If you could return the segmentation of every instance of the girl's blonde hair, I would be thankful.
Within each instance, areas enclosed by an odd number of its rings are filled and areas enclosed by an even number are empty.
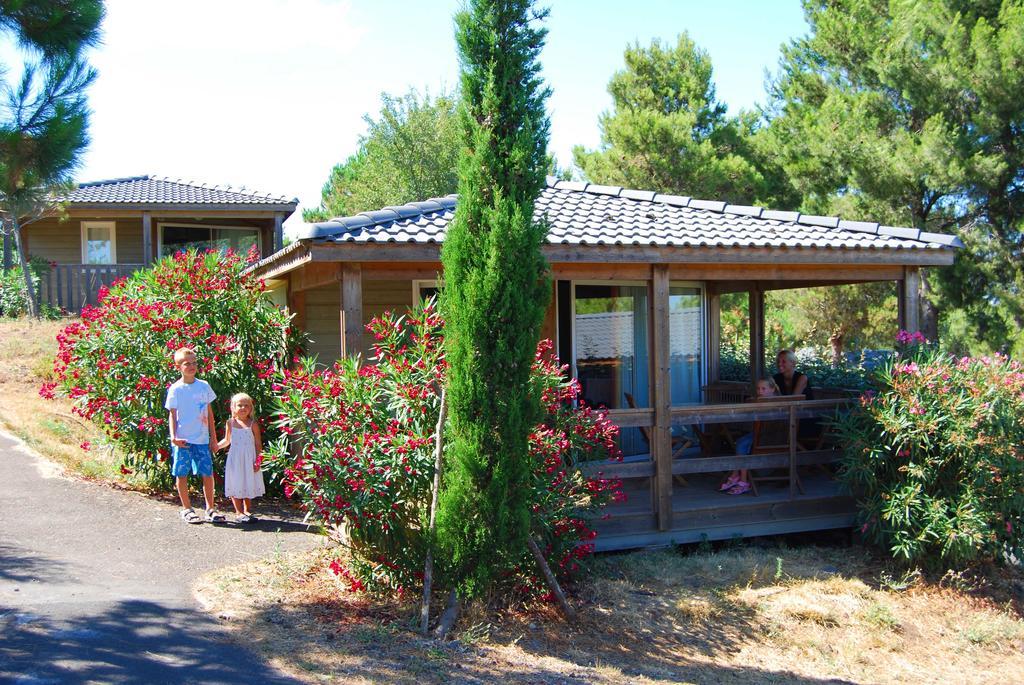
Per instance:
[[[766,376],[759,379],[755,385],[755,393],[758,386],[759,386],[763,383],[767,385],[772,388],[773,392],[777,394],[782,394],[777,384],[773,378],[769,376]]]
[[[248,400],[250,404],[254,406],[254,402],[251,396],[244,392],[240,392],[235,394],[231,396],[230,401],[230,406],[232,410],[236,403],[244,400]]]

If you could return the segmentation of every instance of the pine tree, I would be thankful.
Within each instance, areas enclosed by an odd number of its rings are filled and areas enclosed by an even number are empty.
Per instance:
[[[441,302],[445,319],[446,353],[450,367],[447,392],[450,419],[444,478],[438,510],[438,539],[455,581],[464,595],[480,594],[493,586],[495,561],[508,551],[524,549],[530,529],[527,436],[539,414],[539,399],[530,390],[528,378],[551,288],[541,250],[547,228],[533,221],[533,205],[545,182],[549,125],[544,109],[549,90],[542,84],[538,59],[546,31],[535,26],[547,13],[533,9],[530,0],[474,0],[455,17],[461,64],[461,119],[463,146],[459,164],[458,206],[442,250],[445,282]]]
[[[5,265],[9,237],[13,236],[26,285],[30,314],[37,316],[38,310],[21,234],[24,225],[52,210],[55,195],[70,184],[71,177],[87,144],[88,110],[84,92],[97,75],[80,56],[84,48],[97,42],[104,9],[101,0],[57,0],[29,3],[0,0],[0,33],[11,32],[29,55],[38,56],[25,64],[21,79],[14,85],[0,83],[0,216],[0,233],[4,238]]]
[[[835,214],[943,232],[957,228],[968,247],[960,252],[955,268],[935,271],[922,280],[925,333],[934,338],[938,321],[933,304],[955,307],[965,329],[962,341],[980,351],[999,348],[1024,356],[1024,243],[1020,227],[1024,217],[1024,68],[1024,3],[1018,0],[965,3],[959,0],[922,0],[896,3],[885,0],[846,0],[839,2],[805,1],[809,33],[784,48],[780,74],[772,86],[773,107],[778,113],[769,126],[776,156],[804,200],[801,210],[814,214]]]
[[[759,154],[760,117],[754,112],[742,112],[737,116],[728,116],[726,106],[716,98],[711,59],[684,31],[673,45],[654,40],[649,47],[630,45],[624,52],[625,68],[613,75],[607,88],[613,99],[613,110],[602,114],[599,122],[602,139],[600,149],[588,151],[580,145],[573,148],[574,161],[584,177],[593,182],[705,198],[719,199],[741,204],[761,202],[780,207],[795,200],[772,157]]]

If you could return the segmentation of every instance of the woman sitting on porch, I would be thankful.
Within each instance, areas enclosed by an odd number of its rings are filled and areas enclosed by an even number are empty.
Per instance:
[[[796,371],[796,355],[792,350],[784,349],[778,352],[776,360],[779,371],[773,378],[781,395],[804,395],[807,400],[814,399],[812,389],[809,382],[809,378],[804,374]]]

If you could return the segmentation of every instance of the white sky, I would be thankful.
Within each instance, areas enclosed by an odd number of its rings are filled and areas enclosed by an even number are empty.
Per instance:
[[[455,86],[458,76],[451,18],[459,3],[454,0],[109,0],[102,45],[90,57],[100,76],[90,93],[92,142],[77,179],[84,181],[149,173],[252,188],[299,198],[303,206],[316,206],[330,168],[356,150],[365,113],[377,114],[381,91],[400,95],[412,87],[433,92]],[[719,97],[734,110],[763,101],[765,71],[776,67],[779,45],[807,31],[797,0],[736,0],[708,3],[697,0],[635,0],[630,4],[608,0],[550,0],[549,36],[542,58],[546,78],[554,93],[549,103],[552,122],[551,148],[563,166],[570,164],[572,145],[598,146],[598,115],[611,106],[606,87],[611,74],[622,67],[622,51],[629,42],[648,44],[655,36],[672,43],[683,30],[711,54]],[[0,64],[17,65],[17,55],[7,36],[0,37]],[[301,221],[297,211],[287,225]]]

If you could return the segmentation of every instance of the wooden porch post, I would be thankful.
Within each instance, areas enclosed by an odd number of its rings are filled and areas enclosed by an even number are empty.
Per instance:
[[[142,211],[142,237],[143,267],[149,267],[153,260],[152,237],[152,226],[151,213],[148,211]]]
[[[297,292],[290,292],[288,296],[288,306],[289,310],[292,315],[292,325],[304,330],[306,326],[306,291],[299,291]]]
[[[918,267],[904,267],[904,277],[899,283],[898,301],[899,305],[899,325],[901,329],[913,332],[920,330],[920,302],[919,298],[920,276]]]
[[[751,380],[752,384],[756,383],[764,374],[765,338],[764,301],[764,293],[758,285],[748,292],[749,328],[750,338]]]
[[[362,277],[360,264],[346,262],[341,265],[341,309],[340,313],[341,357],[352,356],[362,351]]]
[[[282,249],[283,245],[283,232],[284,212],[276,212],[274,218],[273,241],[273,251],[276,252]]]
[[[707,382],[711,384],[720,380],[721,318],[721,307],[720,296],[715,285],[710,282],[707,286],[707,300],[708,304],[707,315],[707,329],[708,333],[707,350]]]
[[[651,429],[651,447],[655,463],[656,503],[659,530],[670,530],[672,526],[672,476],[670,372],[669,271],[667,264],[654,264],[653,269],[652,308],[652,399],[654,411],[654,425]]]

